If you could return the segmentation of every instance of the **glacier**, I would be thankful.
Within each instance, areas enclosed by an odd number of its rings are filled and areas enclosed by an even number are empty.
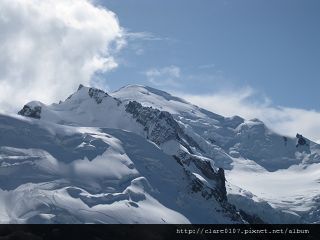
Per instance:
[[[16,114],[0,114],[0,223],[320,223],[320,190],[318,185],[320,181],[320,146],[299,134],[295,138],[274,133],[258,119],[247,120],[238,116],[224,117],[201,108],[163,91],[145,86],[129,85],[109,94],[98,89],[80,85],[77,91],[63,101],[49,105],[36,101],[28,103]]]

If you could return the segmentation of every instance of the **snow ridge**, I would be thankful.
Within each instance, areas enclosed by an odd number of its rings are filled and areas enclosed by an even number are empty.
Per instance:
[[[0,222],[93,222],[97,220],[104,223],[131,223],[135,222],[176,223],[262,223],[319,223],[319,200],[320,146],[300,134],[295,137],[281,136],[273,132],[257,119],[247,120],[237,116],[227,118],[200,108],[168,93],[149,87],[130,85],[109,94],[101,90],[80,85],[77,91],[58,104],[46,105],[36,101],[28,103],[19,112],[19,116],[0,116],[0,130],[1,134],[0,141],[0,201],[4,214],[0,215]],[[19,195],[39,197],[48,208],[37,202],[26,202],[20,209],[9,214],[14,207],[9,203]],[[20,176],[11,178],[6,184],[4,180],[8,176]],[[27,189],[32,189],[32,195],[28,195]],[[160,215],[155,211],[161,208]]]

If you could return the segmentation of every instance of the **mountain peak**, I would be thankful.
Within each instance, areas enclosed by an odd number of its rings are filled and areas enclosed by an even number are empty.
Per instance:
[[[67,100],[69,100],[71,99],[76,101],[79,102],[79,99],[86,99],[88,96],[96,101],[97,104],[100,104],[103,100],[105,98],[110,96],[107,93],[100,89],[92,87],[85,86],[81,84],[80,84],[76,92],[75,92],[68,97]]]
[[[168,101],[175,101],[187,104],[189,104],[188,102],[178,97],[172,96],[170,93],[157,89],[147,86],[134,84],[135,85],[127,85],[121,88],[113,93],[115,95],[119,94],[120,95],[128,93],[130,93],[133,91],[146,95],[155,95],[159,97],[163,98]]]
[[[298,170],[309,176],[309,171],[318,171],[320,160],[320,147],[298,133],[296,138],[284,137],[271,131],[258,119],[246,120],[238,116],[226,118],[205,110],[163,91],[146,86],[136,85],[128,85],[109,95],[102,90],[80,84],[77,91],[66,100],[58,104],[46,105],[36,101],[26,104],[19,114],[25,116],[40,119],[36,125],[52,123],[65,126],[78,132],[89,131],[97,131],[79,138],[84,140],[72,137],[71,141],[66,141],[64,137],[57,143],[72,144],[72,152],[83,151],[92,154],[87,157],[96,158],[88,163],[94,165],[100,159],[97,155],[106,150],[106,143],[112,147],[118,142],[110,139],[109,135],[116,135],[131,149],[128,155],[140,160],[135,162],[138,166],[145,157],[148,171],[154,167],[154,159],[158,154],[155,149],[160,149],[165,154],[173,157],[174,161],[170,161],[177,168],[181,165],[180,171],[185,173],[184,179],[188,179],[186,191],[191,193],[193,198],[194,194],[200,194],[206,200],[198,205],[215,202],[222,210],[239,220],[234,208],[228,204],[229,199],[233,199],[233,204],[238,208],[253,216],[257,216],[268,223],[279,222],[282,218],[289,222],[296,221],[296,216],[303,218],[307,216],[307,222],[315,222],[309,213],[313,213],[312,209],[302,214],[299,208],[292,204],[288,204],[284,207],[297,214],[278,213],[278,220],[274,220],[274,214],[282,210],[271,208],[266,201],[257,201],[253,194],[264,199],[260,191],[266,187],[272,203],[278,206],[277,199],[273,200],[274,186],[268,183],[282,184],[283,189],[294,186],[283,196],[294,199],[298,199],[295,194],[296,188],[304,194],[303,199],[306,203],[315,207],[314,215],[318,207],[311,198],[318,199],[319,194],[317,173],[311,178],[300,177],[306,183],[298,186],[285,181],[279,177],[279,171],[288,173],[290,177],[299,178]],[[165,175],[156,167],[156,173],[153,177],[161,176],[161,180],[170,179],[169,187],[172,178]],[[140,145],[142,141],[152,142],[158,147],[151,151],[150,146]],[[22,131],[22,134],[35,134],[35,139],[43,133],[38,131]],[[232,185],[238,185],[253,193],[244,194]],[[121,146],[115,148],[123,158],[125,150]],[[252,180],[248,181],[244,178],[244,174],[251,176]],[[203,215],[210,208],[206,207],[205,211],[196,210]],[[107,161],[111,155],[107,155],[101,160]],[[107,169],[113,169],[112,165],[106,164]],[[126,165],[125,169],[131,169],[133,165]],[[6,138],[1,139],[11,143],[11,139]],[[19,139],[15,132],[12,139]],[[23,138],[21,143],[30,143]],[[29,150],[29,145],[20,145]],[[170,165],[165,165],[165,174]],[[45,150],[53,149],[45,145]],[[50,128],[60,127],[51,124]],[[7,134],[6,127],[2,136]],[[90,195],[88,202],[93,203]],[[84,155],[75,155],[77,159]],[[304,192],[310,185],[310,191]],[[197,222],[198,218],[193,218],[193,222]],[[70,195],[75,196],[73,189]],[[103,135],[104,130],[109,134]],[[102,167],[99,163],[97,170]],[[201,197],[196,201],[203,201]],[[258,171],[261,177],[255,174]],[[227,178],[228,185],[224,184]],[[141,169],[147,169],[144,165]],[[109,186],[103,182],[103,186]],[[141,202],[133,204],[140,205]],[[65,157],[59,159],[63,161]],[[38,140],[43,142],[42,138]]]

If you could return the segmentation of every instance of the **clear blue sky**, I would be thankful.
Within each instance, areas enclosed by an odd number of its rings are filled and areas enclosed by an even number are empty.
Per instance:
[[[272,102],[276,105],[320,110],[319,100],[320,82],[320,1],[315,0],[165,0],[102,0],[98,2],[116,13],[122,26],[132,32],[144,32],[154,35],[129,39],[128,46],[119,53],[119,67],[111,73],[107,73],[106,77],[108,86],[114,90],[126,84],[135,83],[154,86],[143,73],[150,69],[162,69],[172,65],[180,69],[180,74],[175,80],[179,85],[164,85],[159,88],[196,94],[211,93],[229,88],[235,89],[250,86],[272,99]]]

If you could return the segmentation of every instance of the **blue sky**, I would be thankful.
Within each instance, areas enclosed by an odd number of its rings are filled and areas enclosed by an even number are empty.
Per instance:
[[[194,94],[210,94],[218,91],[235,90],[252,87],[257,93],[255,97],[267,98],[275,105],[320,110],[318,102],[320,85],[320,1],[312,0],[305,1],[301,0],[203,0],[199,1],[191,0],[164,0],[160,1],[148,0],[100,0],[100,4],[115,12],[119,19],[120,25],[135,34],[129,38],[127,47],[122,50],[117,57],[119,67],[105,75],[106,81],[110,89],[114,90],[126,84],[135,83],[152,86],[168,90]],[[147,76],[148,69],[159,73],[153,81]],[[170,68],[179,69],[179,74],[170,74]]]
[[[295,136],[298,131],[313,140],[320,142],[320,109],[318,93],[320,88],[320,0],[156,0],[48,0],[44,1],[32,0],[0,0],[0,112],[16,113],[29,101],[36,100],[49,104],[65,99],[78,88],[79,84],[91,85],[112,91],[128,84],[138,84],[147,85],[164,90],[223,116],[239,115],[247,119],[258,118],[262,120],[272,129],[284,135]]]

